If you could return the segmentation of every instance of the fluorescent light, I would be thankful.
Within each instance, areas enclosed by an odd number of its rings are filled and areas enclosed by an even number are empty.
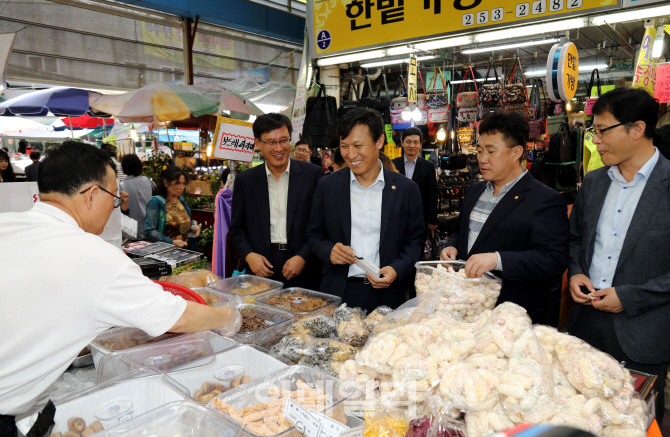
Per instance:
[[[387,50],[387,55],[392,56],[394,56],[408,54],[409,54],[416,50],[411,48],[410,47],[404,46],[393,47],[388,49]]]
[[[499,50],[503,50],[513,48],[530,46],[539,45],[558,42],[559,41],[558,37],[549,39],[510,44],[506,45],[490,47],[464,50],[462,53],[465,54],[472,54],[476,53],[489,52]]]
[[[600,64],[596,65],[579,65],[579,72],[586,71],[591,71],[595,69],[602,70],[609,68],[609,64]],[[546,69],[541,69],[543,70],[539,70],[524,72],[524,76],[529,77],[533,77],[546,76]]]
[[[457,80],[455,81],[450,81],[452,85],[455,84],[459,84],[463,83],[463,80]],[[483,78],[474,79],[476,80],[476,82],[483,82],[486,80]],[[487,80],[491,81],[495,81],[495,78],[488,78]],[[468,79],[470,80],[464,81],[467,83],[472,83],[472,79]]]
[[[591,25],[599,26],[607,23],[611,24],[628,21],[632,21],[660,16],[670,15],[670,5],[663,5],[665,6],[660,6],[642,9],[632,10],[627,10],[623,12],[614,13],[596,16],[589,20]]]
[[[410,58],[405,58],[403,59],[399,59],[383,61],[373,62],[361,64],[361,67],[365,68],[369,68],[389,65],[393,65],[403,63],[408,63]],[[430,56],[425,56],[417,57],[417,61],[422,61],[436,58],[436,56],[428,55]]]
[[[573,18],[564,20],[513,28],[476,34],[474,37],[474,42],[486,42],[503,40],[513,38],[542,34],[552,32],[564,31],[568,29],[575,29],[587,26],[588,22],[587,18]]]
[[[319,59],[317,61],[317,65],[322,66],[334,65],[338,64],[342,64],[364,60],[370,59],[381,58],[385,56],[386,54],[384,50],[373,50],[371,51],[363,52],[339,56],[337,56]]]
[[[654,40],[652,51],[652,58],[659,58],[662,54],[663,50],[664,40],[665,31],[663,25],[657,28],[657,33]]]
[[[415,43],[415,47],[420,50],[431,50],[450,47],[454,47],[458,46],[465,45],[472,43],[472,36],[462,36],[460,37],[456,37],[443,39],[424,42],[416,44]]]

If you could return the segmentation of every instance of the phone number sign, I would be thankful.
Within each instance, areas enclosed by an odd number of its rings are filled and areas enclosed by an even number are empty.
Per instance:
[[[572,15],[582,15],[585,11],[619,9],[621,0],[308,0],[308,17],[312,41],[318,41],[313,46],[313,56],[319,57],[357,49],[377,47],[419,39],[477,30],[495,28],[510,23],[537,21]]]

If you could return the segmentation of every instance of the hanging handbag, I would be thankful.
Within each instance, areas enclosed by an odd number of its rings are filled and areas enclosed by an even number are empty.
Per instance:
[[[382,98],[381,93],[381,86],[379,89],[375,100],[374,107],[382,116],[384,124],[391,124],[391,118],[390,111],[391,101],[386,79],[385,73],[382,72],[382,77],[385,93],[385,94]]]
[[[338,110],[338,118],[343,116],[350,110],[358,107],[358,102],[360,99],[357,88],[354,84],[353,77],[350,81],[344,94],[344,98],[340,103],[340,107]],[[356,100],[347,100],[353,87],[354,95],[355,93]]]
[[[461,122],[469,122],[469,123],[477,121],[478,109],[477,107],[462,107],[458,109],[458,121]]]
[[[422,109],[426,108],[426,90],[425,85],[423,81],[422,75],[420,71],[417,71],[417,74],[420,80],[422,86],[423,92],[424,93],[417,93],[417,108]]]
[[[567,123],[568,119],[567,115],[562,114],[560,115],[555,115],[547,117],[547,134],[551,136],[559,132],[562,124]]]
[[[570,162],[572,158],[572,142],[570,136],[570,130],[567,122],[561,124],[557,133],[551,137],[549,145],[549,154],[547,162],[556,163]]]
[[[542,83],[541,79],[537,78],[533,80],[533,81],[529,98],[529,120],[536,120],[542,118],[542,111],[541,104],[540,91]]]
[[[433,108],[428,108],[428,121],[432,123],[442,123],[448,121],[449,106],[443,106],[445,107]]]
[[[544,134],[544,130],[545,122],[542,118],[537,120],[533,120],[529,121],[529,139],[533,140],[540,138]]]
[[[473,144],[474,129],[470,127],[463,127],[458,129],[458,140],[460,145],[467,147]]]
[[[339,139],[336,132],[337,122],[337,102],[335,97],[326,95],[324,85],[316,84],[321,88],[317,96],[308,98],[306,104],[306,114],[303,126],[302,137],[308,139],[312,147],[321,148],[330,148],[333,141]]]
[[[593,115],[592,109],[594,104],[597,100],[602,94],[600,78],[598,69],[594,69],[592,73],[587,91],[586,107],[585,111],[585,115],[589,116]],[[592,89],[594,85],[594,77],[597,77],[597,97],[592,97]]]
[[[407,88],[404,79],[401,74],[398,78],[391,103],[391,110],[401,110],[408,106],[408,100],[406,96],[403,96],[407,93]],[[402,85],[403,89],[403,93],[399,94],[400,86]]]
[[[553,115],[557,116],[563,114],[563,102],[555,102],[555,104],[553,108]]]
[[[366,73],[364,81],[364,86],[362,92],[358,101],[358,107],[374,109],[375,104],[375,100],[372,93],[372,87],[370,79]]]
[[[479,98],[480,104],[484,107],[493,107],[502,106],[503,102],[502,95],[502,88],[495,64],[491,62],[488,69],[483,83],[479,88]],[[493,83],[487,83],[487,81],[492,67],[494,71],[496,81]]]
[[[444,78],[440,68],[438,66],[434,71],[432,79],[427,89],[425,90],[426,94],[426,106],[431,108],[438,107],[443,107],[448,106],[448,89],[446,86]],[[442,89],[435,89],[437,82],[438,74],[442,84]]]
[[[457,106],[460,108],[475,108],[475,119],[477,114],[477,107],[479,103],[479,94],[474,74],[472,67],[467,67],[461,85],[457,94]],[[474,83],[475,91],[473,92],[466,91],[462,92],[463,87],[466,83],[468,75],[471,75],[473,83]]]
[[[518,57],[515,61],[509,81],[505,86],[503,92],[503,100],[505,104],[518,104],[523,103],[528,104],[528,96],[525,79]],[[517,83],[514,82],[517,70],[517,67],[521,77],[521,82]]]

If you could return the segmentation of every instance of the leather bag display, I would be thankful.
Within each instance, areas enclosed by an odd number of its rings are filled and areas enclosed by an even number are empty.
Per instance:
[[[340,103],[340,107],[338,110],[338,118],[343,116],[350,110],[358,107],[359,102],[360,98],[357,88],[354,84],[353,78],[350,80],[344,95],[344,99]],[[356,98],[354,101],[349,99],[352,88]]]
[[[460,108],[475,108],[475,119],[477,114],[477,107],[479,103],[479,94],[474,74],[472,67],[467,67],[461,85],[457,94],[457,106]],[[462,91],[465,84],[466,85],[468,76],[471,76],[474,85],[475,91]]]
[[[587,90],[587,97],[586,102],[585,115],[589,116],[593,115],[592,109],[594,104],[597,100],[602,94],[601,83],[598,69],[594,69],[591,75],[590,81]],[[597,93],[597,97],[591,97],[592,93],[592,89],[594,85],[594,78],[596,78]]]
[[[324,86],[316,84],[320,86],[320,90],[317,96],[308,98],[306,104],[306,114],[303,127],[302,138],[308,139],[312,147],[330,148],[333,141],[337,140],[336,126],[337,128],[337,103],[335,97],[326,95]]]

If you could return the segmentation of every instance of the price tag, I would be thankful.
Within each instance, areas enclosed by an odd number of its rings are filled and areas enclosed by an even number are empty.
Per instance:
[[[309,411],[293,400],[289,399],[286,404],[284,412],[284,417],[297,428],[296,429],[307,437],[319,437],[319,434],[321,423],[318,419],[311,415]]]
[[[349,430],[349,427],[325,415],[315,411],[310,411],[311,415],[320,421],[321,426],[320,427],[319,437],[339,437],[342,432]]]
[[[364,433],[365,426],[364,425],[360,425],[360,426],[355,427],[341,433],[339,437],[362,437]]]
[[[656,76],[655,93],[654,97],[658,99],[660,103],[666,103],[670,102],[670,64],[666,64],[657,66]]]
[[[200,187],[197,187],[195,190],[194,194],[198,195],[201,194],[202,191]]]

